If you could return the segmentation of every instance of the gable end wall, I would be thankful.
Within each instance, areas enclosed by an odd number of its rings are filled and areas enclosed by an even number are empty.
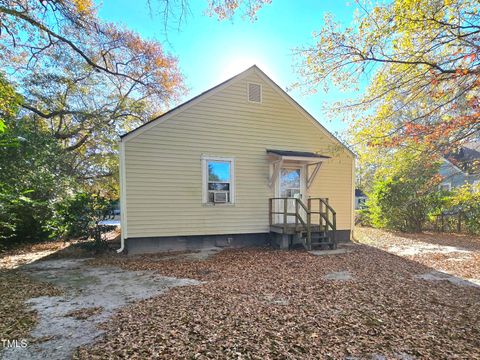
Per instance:
[[[269,167],[265,149],[278,149],[316,152],[334,157],[324,163],[308,195],[327,197],[337,212],[337,229],[348,230],[352,228],[353,190],[353,157],[348,151],[341,147],[280,95],[255,72],[250,72],[247,76],[239,78],[226,87],[197,103],[124,142],[125,156],[125,193],[127,212],[128,237],[184,236],[192,235],[239,234],[268,232],[268,198],[274,196],[274,189],[268,186]],[[235,158],[236,197],[234,205],[202,206],[202,179],[201,156],[206,155]],[[247,101],[247,82],[253,82],[262,84],[263,95],[261,105]]]

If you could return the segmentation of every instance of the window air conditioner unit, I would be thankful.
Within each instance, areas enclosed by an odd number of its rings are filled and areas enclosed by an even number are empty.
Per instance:
[[[214,203],[226,203],[227,201],[227,193],[225,192],[215,192],[214,195]]]

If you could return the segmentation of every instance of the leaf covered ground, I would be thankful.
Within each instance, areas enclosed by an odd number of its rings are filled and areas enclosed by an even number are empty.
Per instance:
[[[100,248],[95,248],[95,243],[93,239],[74,239],[67,241],[52,241],[36,243],[15,244],[8,248],[0,248],[0,269],[15,269],[36,261],[55,258],[82,258],[96,256],[102,253],[113,252],[119,247],[119,230],[114,230],[103,234],[103,239],[105,240],[104,247]]]
[[[92,262],[98,265],[113,265],[136,270],[155,270],[164,275],[204,280],[202,285],[176,288],[164,294],[126,307],[104,325],[107,334],[98,343],[80,348],[76,356],[81,359],[102,358],[234,358],[245,359],[372,358],[376,356],[404,359],[414,358],[429,359],[480,358],[480,288],[472,286],[459,286],[446,281],[426,281],[415,277],[433,271],[424,264],[394,255],[370,246],[357,244],[348,246],[353,252],[340,255],[314,256],[304,251],[280,251],[269,249],[251,249],[225,250],[205,260],[177,259],[164,255],[136,257],[101,257]],[[325,276],[333,273],[349,274],[342,280],[335,280],[335,276]]]
[[[42,296],[56,296],[61,292],[51,284],[42,282],[35,281],[21,273],[19,271],[0,269],[0,292],[1,296],[0,307],[0,339],[15,340],[27,339],[30,332],[36,323],[37,319],[36,313],[29,308],[25,301],[32,298]]]

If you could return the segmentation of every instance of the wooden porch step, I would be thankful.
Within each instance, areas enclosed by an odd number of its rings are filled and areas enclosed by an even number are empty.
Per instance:
[[[314,237],[312,235],[312,243],[314,242],[319,243],[323,243],[330,242],[330,238],[328,236]]]
[[[311,243],[312,247],[316,247],[327,246],[331,248],[332,249],[336,248],[336,244],[330,241],[328,242],[313,242]]]
[[[320,242],[316,241],[312,241],[312,246],[319,245],[330,245],[334,243],[330,241]]]
[[[289,224],[285,227],[281,224],[272,224],[270,227],[270,231],[273,232],[283,234],[283,233],[288,234],[293,234],[305,232],[305,228],[300,224],[297,225],[293,224]],[[313,236],[314,233],[318,233],[325,232],[317,225],[312,225],[311,228],[311,232]]]

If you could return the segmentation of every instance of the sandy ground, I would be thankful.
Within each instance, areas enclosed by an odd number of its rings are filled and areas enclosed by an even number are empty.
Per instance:
[[[116,312],[119,308],[135,301],[152,297],[164,293],[174,287],[200,284],[198,281],[171,277],[161,276],[151,271],[131,271],[113,267],[93,267],[86,264],[87,259],[59,259],[34,262],[22,267],[22,272],[36,279],[50,282],[59,288],[63,290],[63,295],[54,297],[46,296],[30,299],[27,303],[38,315],[38,322],[31,334],[32,339],[27,347],[6,348],[2,354],[4,359],[65,359],[70,358],[77,347],[90,343],[102,336],[103,332],[98,326]]]
[[[391,232],[377,229],[360,227],[355,229],[355,234],[357,241],[422,264],[435,269],[431,273],[425,274],[424,280],[435,281],[447,281],[470,285],[480,285],[480,237],[459,234],[437,233],[430,233],[408,234],[396,232]]]

